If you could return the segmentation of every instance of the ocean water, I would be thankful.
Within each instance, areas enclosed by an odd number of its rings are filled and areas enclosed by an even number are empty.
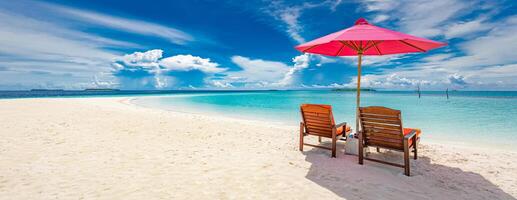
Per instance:
[[[374,105],[387,107],[401,110],[404,127],[422,128],[423,132],[423,140],[436,143],[445,143],[492,148],[517,150],[517,92],[466,92],[450,91],[448,100],[443,92],[423,92],[420,99],[415,92],[397,91],[376,92],[362,92],[361,105],[366,106]],[[191,113],[206,113],[231,117],[268,121],[290,125],[297,126],[300,120],[299,105],[305,103],[332,104],[336,121],[340,122],[344,121],[350,123],[355,129],[355,92],[315,91],[246,91],[244,92],[203,92],[192,94],[176,94],[150,98],[143,97],[134,99],[134,103],[145,106]]]
[[[413,91],[379,91],[375,92],[362,92],[361,105],[365,106],[376,105],[402,110],[403,126],[423,129],[423,140],[438,143],[451,143],[462,145],[517,150],[517,92],[502,91],[498,92],[476,91],[450,91],[448,100],[443,91],[424,91],[420,99]],[[317,90],[319,91],[0,91],[0,99],[11,98],[36,98],[55,97],[78,98],[101,97],[134,97],[133,102],[139,105],[183,112],[210,114],[238,118],[266,121],[290,125],[296,128],[300,120],[299,105],[305,103],[332,104],[336,121],[340,122],[344,121],[350,123],[355,129],[355,92],[340,92]]]

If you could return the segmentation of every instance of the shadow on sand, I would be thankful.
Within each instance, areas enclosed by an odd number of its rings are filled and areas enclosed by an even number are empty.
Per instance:
[[[303,153],[306,157],[306,161],[310,162],[311,166],[306,178],[321,186],[346,199],[515,199],[479,174],[471,172],[464,171],[460,169],[432,163],[430,158],[424,155],[419,157],[418,160],[411,160],[411,177],[403,176],[403,169],[373,162],[365,161],[364,165],[359,165],[357,156],[347,155],[344,154],[343,146],[338,145],[338,153],[337,158],[330,158],[330,152],[314,148]],[[377,156],[382,155],[384,159],[390,160],[394,159],[402,161],[402,156],[396,152],[384,152],[380,155],[370,150],[369,156]]]

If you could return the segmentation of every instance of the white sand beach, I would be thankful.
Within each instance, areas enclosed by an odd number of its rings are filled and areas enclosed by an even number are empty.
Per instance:
[[[344,143],[338,143],[338,158],[330,158],[330,152],[306,147],[304,152],[298,151],[298,124],[290,126],[206,115],[182,113],[135,106],[130,104],[128,98],[42,98],[38,99],[0,99],[0,199],[263,199],[517,199],[517,152],[459,147],[426,143],[424,130],[418,161],[411,160],[412,177],[404,177],[402,169],[366,161],[364,165],[357,165],[357,157],[343,154]],[[390,152],[384,155],[399,159],[403,158]],[[307,137],[314,144],[317,138]]]

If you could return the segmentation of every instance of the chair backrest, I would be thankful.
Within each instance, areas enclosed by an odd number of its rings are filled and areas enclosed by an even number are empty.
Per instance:
[[[396,110],[384,107],[374,106],[368,107],[359,107],[359,119],[363,136],[363,140],[365,145],[382,147],[387,148],[394,149],[403,150],[403,132],[401,118],[401,114],[400,110]]]
[[[332,112],[332,108],[330,105],[314,104],[302,104],[300,108],[303,121],[304,121],[306,133],[313,135],[316,135],[326,137],[332,137],[332,128],[335,124]]]

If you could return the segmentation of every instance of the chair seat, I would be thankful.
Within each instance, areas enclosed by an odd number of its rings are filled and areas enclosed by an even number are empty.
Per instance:
[[[346,124],[346,129],[344,129],[344,126],[338,127],[336,130],[336,134],[339,135],[347,133],[351,131],[351,127],[347,125]],[[343,130],[346,130],[344,133]]]
[[[413,151],[413,158],[417,160],[417,146],[421,133],[421,129],[409,128],[404,128],[401,130],[397,128],[402,126],[401,112],[402,111],[379,106],[371,106],[367,107],[359,107],[358,113],[359,117],[359,124],[363,127],[367,128],[360,132],[359,149],[359,164],[363,164],[364,159],[385,164],[388,164],[404,168],[404,174],[410,177],[410,169],[409,154]],[[376,146],[382,148],[386,148],[404,152],[404,164],[402,165],[396,163],[364,157],[363,146]]]
[[[336,146],[337,140],[342,139],[342,136],[347,134],[345,133],[351,128],[344,125],[347,123],[337,124],[336,126],[332,112],[332,108],[330,105],[318,104],[303,104],[300,106],[300,110],[302,117],[303,122],[300,122],[300,145],[299,150],[303,152],[303,146],[306,145],[331,150],[332,154],[332,157],[336,157]],[[323,146],[315,145],[304,143],[303,137],[309,135],[319,136],[318,141],[321,142],[321,137],[330,138],[332,139],[332,144],[331,148]]]
[[[414,130],[416,131],[416,137],[417,139],[420,138],[421,131],[420,129],[412,128],[404,128],[403,130],[403,134],[406,135],[410,133]],[[410,138],[408,141],[409,146],[411,147],[414,141],[413,142],[413,138]]]

